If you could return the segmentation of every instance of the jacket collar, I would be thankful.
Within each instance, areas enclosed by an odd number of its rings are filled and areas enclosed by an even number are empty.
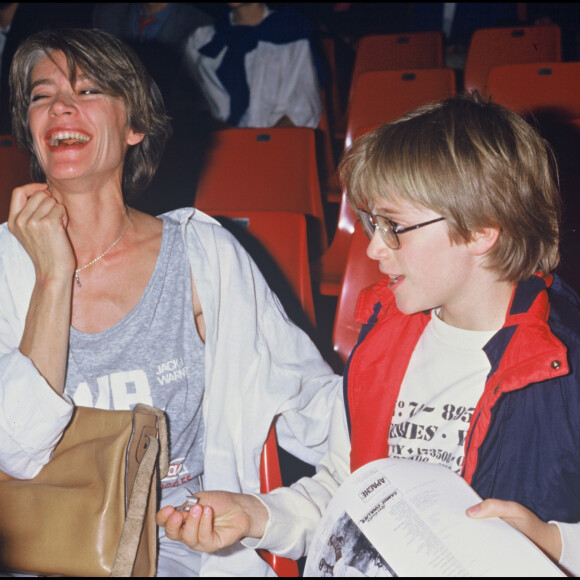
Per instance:
[[[518,283],[514,288],[503,327],[493,336],[483,349],[491,362],[491,369],[488,379],[494,377],[495,381],[502,384],[501,392],[513,390],[529,383],[565,375],[569,372],[565,345],[552,334],[548,322],[550,307],[548,291],[554,280],[553,275],[537,275]],[[373,321],[378,322],[387,317],[399,318],[403,320],[406,316],[398,310],[394,297],[388,286],[389,279],[385,278],[371,288],[362,292],[356,308],[355,317],[358,322],[366,324],[374,313]],[[411,316],[423,318],[428,322],[428,313],[419,313]],[[377,313],[377,301],[382,305]],[[526,352],[534,354],[526,357]]]
[[[548,322],[550,304],[547,290],[553,282],[553,275],[543,276],[538,275],[520,283],[515,287],[503,327],[490,340],[484,348],[492,367],[489,376],[493,383],[501,384],[501,392],[514,390],[532,382],[537,382],[568,374],[569,370],[565,345],[551,332]]]

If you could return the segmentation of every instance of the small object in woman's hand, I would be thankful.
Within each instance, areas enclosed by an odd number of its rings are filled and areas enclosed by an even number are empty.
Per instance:
[[[192,495],[188,495],[186,499],[186,502],[175,508],[177,512],[178,511],[182,511],[189,512],[192,506],[196,505],[199,501],[198,498]]]

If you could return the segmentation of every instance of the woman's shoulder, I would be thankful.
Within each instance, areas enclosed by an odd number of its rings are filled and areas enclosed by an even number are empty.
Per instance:
[[[159,217],[163,219],[173,221],[181,226],[184,236],[187,239],[192,236],[199,240],[204,245],[209,243],[219,245],[224,244],[238,247],[239,244],[235,237],[215,218],[199,210],[191,207],[174,210],[166,213]]]
[[[209,215],[193,207],[185,207],[173,210],[157,216],[163,220],[173,221],[178,223],[183,226],[190,224],[193,228],[197,227],[216,226],[221,227],[218,221]]]

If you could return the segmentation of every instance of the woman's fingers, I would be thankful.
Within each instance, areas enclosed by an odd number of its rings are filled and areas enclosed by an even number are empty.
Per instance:
[[[200,535],[200,524],[202,521],[202,515],[205,509],[200,505],[198,504],[191,507],[184,519],[182,530],[182,541],[194,549],[199,549]]]
[[[25,249],[35,265],[37,276],[47,279],[72,276],[76,262],[71,244],[66,229],[68,218],[65,206],[52,196],[45,183],[32,183],[15,189],[12,196],[8,227]]]
[[[158,525],[165,528],[166,536],[171,540],[183,542],[194,549],[198,543],[199,524],[202,519],[203,507],[195,505],[188,511],[179,511],[170,506],[163,507],[157,514],[156,519]],[[205,522],[205,527],[204,532],[207,533],[207,522]],[[211,516],[209,524],[211,531]]]
[[[204,506],[199,505],[200,510],[193,514],[197,521],[197,538],[199,543],[207,547],[214,546],[216,539],[214,529],[214,525],[213,510],[208,506],[202,507]],[[220,545],[215,547],[221,547]]]
[[[35,193],[42,192],[46,196],[51,197],[46,183],[31,183],[18,187],[13,190],[11,199],[8,222],[8,228],[12,231],[16,219],[26,208],[30,199]]]

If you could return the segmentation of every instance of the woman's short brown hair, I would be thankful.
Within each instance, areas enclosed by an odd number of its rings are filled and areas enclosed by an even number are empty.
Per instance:
[[[134,132],[145,134],[144,139],[140,143],[129,148],[125,160],[123,174],[123,190],[125,195],[133,194],[147,187],[159,164],[167,141],[171,135],[171,127],[159,89],[132,48],[110,34],[96,29],[61,29],[43,31],[30,36],[18,48],[11,64],[10,77],[12,124],[12,132],[17,144],[31,153],[31,171],[34,181],[45,181],[45,175],[35,155],[28,119],[28,110],[30,103],[30,78],[32,70],[38,61],[56,51],[63,52],[67,61],[69,78],[73,86],[79,71],[96,82],[101,90],[110,95],[122,99],[126,106],[129,125]]]
[[[364,135],[356,141],[346,154],[340,165],[340,177],[353,206],[370,205],[379,201],[401,199],[424,206],[447,218],[452,243],[463,243],[470,240],[473,233],[486,227],[500,228],[500,236],[487,255],[486,266],[497,272],[500,279],[515,282],[528,278],[536,272],[548,273],[559,263],[559,227],[561,206],[555,158],[550,146],[527,121],[514,112],[472,93],[426,105]]]

